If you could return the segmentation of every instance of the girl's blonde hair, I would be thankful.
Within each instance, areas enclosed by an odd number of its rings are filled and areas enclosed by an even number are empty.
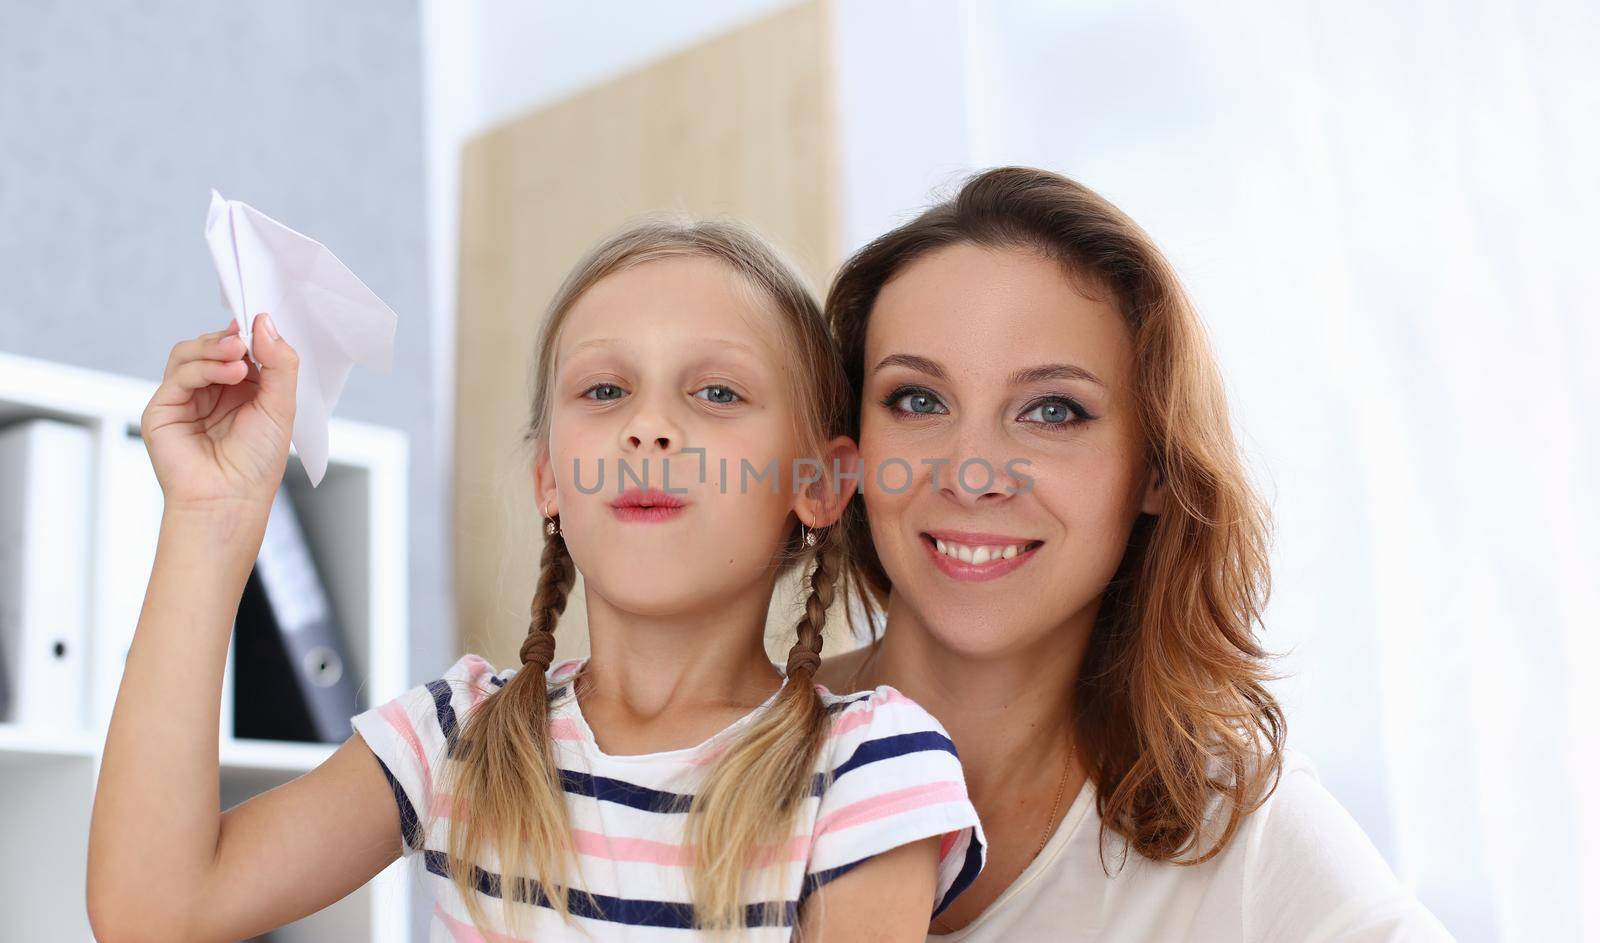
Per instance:
[[[574,902],[566,884],[577,865],[566,816],[563,785],[549,731],[550,710],[564,697],[577,697],[575,685],[548,689],[546,673],[555,651],[554,631],[577,572],[560,533],[545,538],[529,628],[520,652],[522,668],[469,712],[446,764],[441,794],[454,797],[448,856],[449,874],[480,929],[487,923],[476,891],[483,876],[473,865],[494,852],[502,875],[500,894],[508,927],[518,925],[518,901],[545,902],[567,918],[600,906],[590,897]],[[814,765],[826,735],[828,715],[813,682],[836,580],[846,564],[840,526],[818,528],[814,547],[804,545],[797,527],[774,559],[780,573],[811,559],[809,590],[776,702],[715,760],[687,810],[686,840],[694,859],[690,880],[696,925],[719,932],[745,926],[751,917],[770,924],[793,920],[780,891],[786,847],[799,807],[814,790]],[[522,442],[536,450],[547,447],[558,341],[566,317],[578,299],[603,278],[633,266],[664,259],[699,257],[722,261],[776,316],[794,361],[787,375],[795,408],[795,435],[804,455],[821,457],[826,443],[844,432],[851,413],[848,382],[820,311],[803,278],[758,235],[728,221],[651,218],[604,241],[576,266],[555,294],[538,337],[530,385],[531,411]],[[745,874],[771,862],[770,883],[778,893],[747,909]],[[830,469],[823,469],[823,486],[834,486]]]
[[[862,248],[841,268],[830,290],[826,308],[858,403],[862,392],[867,328],[879,290],[916,260],[947,246],[964,244],[1042,253],[1072,275],[1080,290],[1101,293],[1117,305],[1132,338],[1136,410],[1151,469],[1164,483],[1168,505],[1159,516],[1139,515],[1118,571],[1105,590],[1076,686],[1072,721],[1081,756],[1097,789],[1103,829],[1119,833],[1135,851],[1148,858],[1198,864],[1224,848],[1242,821],[1275,787],[1285,730],[1282,709],[1266,687],[1268,655],[1254,635],[1269,592],[1268,513],[1245,473],[1230,425],[1222,381],[1197,313],[1176,274],[1148,234],[1105,198],[1073,180],[1042,170],[1005,166],[976,174],[952,197]],[[846,584],[862,613],[880,614],[892,587],[862,517],[847,517],[844,524],[851,562]],[[1208,809],[1219,796],[1228,800],[1228,813],[1207,843]],[[859,415],[847,433],[859,437]]]

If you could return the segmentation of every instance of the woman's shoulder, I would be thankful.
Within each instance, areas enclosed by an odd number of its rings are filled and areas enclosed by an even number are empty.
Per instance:
[[[1359,836],[1368,847],[1372,845],[1349,813],[1323,784],[1314,763],[1306,755],[1291,749],[1280,752],[1278,773],[1261,805],[1246,816],[1245,820],[1259,836],[1276,844],[1300,842],[1310,832],[1320,832],[1332,827],[1348,833],[1346,826],[1354,827],[1354,833],[1345,837]]]
[[[1245,867],[1304,847],[1314,836],[1333,828],[1345,842],[1372,846],[1354,820],[1321,781],[1313,761],[1303,753],[1285,748],[1274,754],[1259,755],[1252,760],[1251,775],[1266,769],[1260,793],[1247,800],[1250,806],[1238,817],[1233,834],[1226,834],[1235,806],[1232,796],[1218,791],[1212,794],[1202,830],[1188,851],[1195,856],[1214,849],[1224,838],[1228,839],[1214,859]],[[1214,776],[1226,779],[1227,769],[1218,757],[1209,768]],[[1180,856],[1177,863],[1187,861],[1186,856]]]
[[[1228,850],[1239,871],[1254,921],[1269,939],[1293,937],[1312,927],[1379,927],[1396,934],[1382,939],[1448,940],[1449,935],[1398,878],[1360,824],[1321,781],[1314,764],[1306,755],[1285,749],[1276,785],[1263,803],[1245,817]]]
[[[1320,860],[1323,879],[1344,883],[1359,882],[1388,886],[1396,882],[1393,873],[1361,826],[1322,782],[1312,761],[1302,753],[1285,749],[1281,755],[1281,768],[1274,787],[1260,806],[1245,817],[1242,832],[1235,840],[1246,839],[1241,848],[1250,852],[1251,870],[1272,869],[1284,862],[1295,861],[1314,867]]]

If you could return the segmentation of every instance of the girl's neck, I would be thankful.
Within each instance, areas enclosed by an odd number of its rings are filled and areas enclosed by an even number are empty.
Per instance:
[[[624,611],[586,587],[585,595],[588,617],[591,654],[583,670],[583,696],[618,705],[627,712],[644,718],[704,705],[752,708],[766,700],[781,684],[763,645],[766,617],[773,587],[757,583],[734,598],[722,598],[698,611],[645,615]]]
[[[1042,762],[1058,768],[1068,744],[1074,690],[1094,619],[1093,605],[1055,629],[1029,647],[982,659],[956,652],[939,643],[916,613],[891,592],[884,635],[876,654],[867,658],[860,674],[865,686],[889,683],[934,715],[949,732],[957,747],[973,793],[984,793],[990,780],[997,784],[1023,769]]]

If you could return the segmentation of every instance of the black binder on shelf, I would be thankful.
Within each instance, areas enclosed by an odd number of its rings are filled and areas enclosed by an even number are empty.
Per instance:
[[[242,738],[339,743],[350,735],[349,718],[359,712],[356,681],[337,619],[291,502],[280,487],[271,510],[261,550],[242,597],[235,624],[234,685],[234,736]]]

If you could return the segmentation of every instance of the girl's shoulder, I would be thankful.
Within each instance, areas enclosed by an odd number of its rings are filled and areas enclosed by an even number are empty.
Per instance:
[[[471,652],[464,654],[437,679],[448,684],[487,684],[497,687],[502,686],[518,673],[520,666],[511,666],[498,669],[482,655]],[[583,665],[587,658],[580,657],[554,662],[546,672],[547,682],[557,684],[571,679]]]
[[[901,746],[919,745],[955,755],[955,747],[944,727],[934,716],[896,688],[888,685],[838,695],[820,684],[815,686],[830,717],[829,741],[836,749],[856,746],[869,741],[888,740]]]
[[[830,716],[827,744],[818,762],[824,767],[807,871],[818,884],[887,849],[938,836],[936,914],[971,884],[986,862],[987,841],[965,786],[964,774],[952,739],[935,717],[899,690],[889,685],[837,695],[818,684],[818,692]]]

